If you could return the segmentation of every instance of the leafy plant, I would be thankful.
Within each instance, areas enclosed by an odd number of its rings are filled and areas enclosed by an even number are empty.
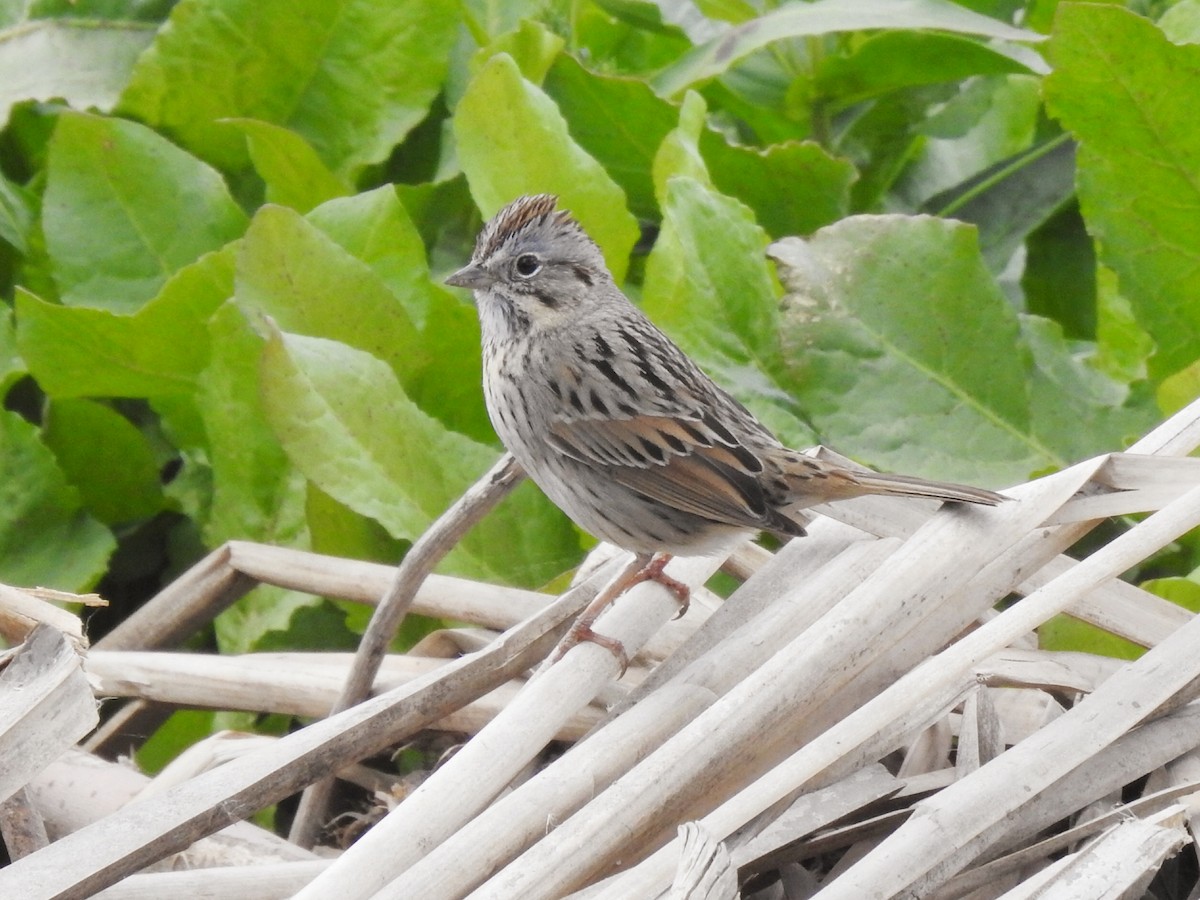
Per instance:
[[[78,590],[100,582],[105,594],[134,603],[201,552],[233,537],[393,560],[500,452],[481,404],[477,325],[468,299],[440,286],[441,278],[467,258],[480,221],[519,192],[555,191],[593,234],[625,288],[690,352],[794,446],[822,441],[877,467],[1001,486],[1129,442],[1170,409],[1200,393],[1200,135],[1194,113],[1200,91],[1199,3],[1137,4],[836,0],[697,4],[707,17],[646,0],[547,0],[534,8],[502,2],[185,0],[175,3],[35,0],[0,6],[0,385],[7,399],[1,422],[0,580]],[[547,583],[581,558],[581,535],[532,488],[526,485],[446,560],[447,570],[531,587]],[[224,616],[217,638],[226,649],[251,649],[318,600],[261,590]],[[1159,575],[1189,576],[1195,555],[1185,550],[1180,569]]]

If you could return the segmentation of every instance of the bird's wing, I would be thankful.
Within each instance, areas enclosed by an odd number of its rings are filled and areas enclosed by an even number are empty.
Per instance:
[[[768,504],[759,477],[764,469],[761,459],[709,413],[685,415],[636,415],[623,418],[563,417],[554,422],[546,440],[553,450],[602,470],[616,482],[665,505],[720,522],[754,528],[777,528],[775,511]]]

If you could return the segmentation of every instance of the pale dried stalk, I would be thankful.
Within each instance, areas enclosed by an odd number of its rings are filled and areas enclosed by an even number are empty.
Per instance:
[[[496,464],[473,485],[422,534],[405,555],[388,590],[381,599],[359,644],[354,661],[342,690],[330,711],[334,714],[350,708],[366,698],[391,641],[409,609],[420,586],[440,560],[457,544],[459,540],[513,489],[523,476],[523,471],[511,454],[505,453]],[[310,786],[304,791],[294,819],[289,837],[292,841],[306,847],[313,844],[326,811],[334,780],[327,778]]]
[[[396,577],[396,566],[328,556],[300,550],[246,542],[235,541],[228,544],[230,566],[260,582],[299,591],[376,606]],[[417,614],[475,624],[502,630],[532,615],[555,599],[552,595],[431,572],[422,582],[413,598],[411,611]]]
[[[83,633],[82,623],[79,617],[29,592],[4,584],[0,584],[0,636],[11,645],[20,644],[40,623],[50,625],[66,636],[80,650],[87,647],[88,642]]]
[[[290,794],[311,781],[383,749],[441,716],[448,708],[457,708],[523,671],[547,653],[562,631],[595,594],[595,583],[568,593],[551,607],[506,633],[485,651],[460,659],[438,670],[437,676],[424,677],[280,739],[269,751],[258,751],[200,776],[160,796],[139,801],[50,845],[45,849],[0,870],[0,896],[84,895],[108,886],[135,871]]]
[[[0,801],[6,800],[23,787],[33,777],[93,728],[98,720],[97,705],[81,666],[81,658],[62,633],[48,625],[38,625],[29,634],[0,675],[0,787]]]
[[[611,863],[633,840],[643,843],[654,839],[666,824],[702,798],[727,794],[731,782],[745,782],[747,772],[729,773],[729,759],[756,758],[773,732],[800,743],[821,723],[813,711],[854,708],[864,667],[881,654],[893,660],[876,673],[878,688],[892,679],[897,657],[921,650],[913,630],[923,627],[938,632],[943,643],[958,631],[929,621],[930,615],[963,605],[961,589],[975,572],[1019,540],[1086,482],[1090,469],[1065,474],[1024,490],[1023,499],[990,510],[948,509],[928,521],[887,562],[806,631],[576,815],[477,891],[474,897],[552,897],[571,889]],[[613,896],[650,896],[667,882],[656,880],[652,890],[645,885]],[[780,794],[738,822],[738,826],[780,798]],[[555,864],[555,859],[572,858],[570,868]],[[986,606],[994,598],[972,601]]]
[[[587,641],[574,647],[556,664],[533,680],[509,707],[340,858],[338,862],[297,896],[307,898],[368,897],[484,808],[536,754],[540,753],[564,720],[594,697],[601,687],[618,675],[619,664],[609,650]],[[661,585],[651,582],[634,586],[595,623],[598,631],[621,642],[632,656],[648,637],[678,610],[677,599]],[[689,584],[701,584],[719,567],[719,559],[675,560],[669,567],[670,575]]]
[[[329,715],[343,685],[353,658],[349,653],[263,653],[238,656],[219,656],[185,653],[118,651],[94,651],[85,662],[85,670],[95,681],[98,696],[138,698],[181,707],[280,713],[293,716],[318,717]],[[524,681],[510,681],[470,704],[452,711],[429,727],[442,730],[475,733],[511,702]],[[375,683],[376,694],[435,672],[446,664],[446,660],[396,655],[385,659]],[[566,722],[554,739],[575,741],[599,720],[599,710],[584,708]]]
[[[892,550],[891,542],[852,542],[848,547],[841,541],[843,551],[833,562],[816,570],[807,583],[802,602],[793,582],[791,601],[777,603],[662,687],[496,803],[428,853],[388,887],[390,896],[418,896],[431,900],[451,900],[478,884],[497,863],[509,859],[544,835],[546,821],[562,821],[731,688],[744,673],[753,669],[856,585]],[[792,569],[794,575],[803,574],[804,559],[799,547],[785,548],[777,558],[776,569]],[[776,593],[779,586],[770,580],[754,579],[742,591]]]
[[[1182,824],[1185,810],[1182,806],[1174,806],[1146,820],[1135,819],[1118,824],[1098,841],[1060,860],[1004,894],[1000,900],[1075,900],[1085,897],[1095,900],[1120,900],[1141,896],[1163,861],[1174,854],[1188,839]]]
[[[323,859],[302,862],[220,866],[185,871],[133,874],[118,884],[95,895],[96,900],[160,900],[171,897],[203,898],[207,900],[284,900],[330,865],[333,861]]]
[[[930,890],[1003,834],[1005,819],[1018,806],[1145,719],[1160,706],[1193,690],[1200,677],[1200,663],[1195,659],[1194,646],[1200,634],[1200,620],[1195,620],[1110,678],[1095,694],[985,767],[941,792],[874,852],[825,889],[831,899]],[[1194,489],[1098,551],[1071,572],[967,636],[876,699],[880,705],[896,701],[915,688],[919,677],[943,686],[990,653],[1040,624],[1098,583],[1111,579],[1200,523],[1200,487]],[[815,747],[843,736],[837,727],[797,755],[818,756]],[[847,731],[855,713],[842,723]]]

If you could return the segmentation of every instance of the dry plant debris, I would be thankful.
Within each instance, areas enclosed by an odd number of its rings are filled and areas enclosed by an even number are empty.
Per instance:
[[[573,617],[621,563],[604,547],[562,598],[428,574],[444,548],[408,565],[408,588],[389,568],[249,544],[227,544],[173,584],[122,627],[89,649],[75,618],[15,587],[0,589],[0,627],[14,648],[0,677],[0,825],[13,862],[0,870],[0,896],[129,898],[203,892],[208,897],[396,898],[745,897],[1139,897],[1164,862],[1195,842],[1200,804],[1200,621],[1119,577],[1200,525],[1199,402],[1182,411],[1130,448],[1007,490],[1013,501],[995,509],[940,508],[876,497],[819,509],[808,536],[772,554],[746,548],[734,560],[676,559],[668,571],[698,589],[691,611],[676,623],[674,598],[656,583],[638,585],[597,623],[639,656],[625,678],[602,646],[579,644],[553,667],[538,666]],[[380,606],[390,633],[405,609],[471,624],[433,637],[408,655],[266,654],[224,659],[172,649],[259,581],[367,602],[402,594],[401,608]],[[287,713],[316,720],[279,740],[228,737],[204,743],[153,781],[99,755],[132,727],[177,706]],[[308,850],[247,822],[253,812],[334,775],[378,793],[386,813],[341,853]],[[1036,628],[1063,611],[1149,649],[1135,661],[1038,650]],[[466,741],[424,780],[403,782],[361,762],[433,731],[462,732]],[[1067,555],[1099,522],[1114,516],[1137,518],[1116,537],[1076,558]],[[742,583],[723,604],[700,589],[723,563]],[[89,739],[101,698],[126,700]],[[473,521],[469,503],[441,537],[440,545]],[[370,695],[358,703],[346,684],[369,672]],[[548,762],[546,746],[557,741],[570,749]]]

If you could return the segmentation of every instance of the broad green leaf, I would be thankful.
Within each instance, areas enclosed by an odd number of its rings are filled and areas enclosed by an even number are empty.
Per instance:
[[[1030,72],[1026,53],[1012,53],[1008,46],[1001,44],[988,45],[958,35],[907,31],[885,31],[867,37],[846,54],[831,55],[821,60],[816,73],[816,92],[837,108],[843,108],[896,89],[941,82],[959,81],[975,76]]]
[[[929,217],[857,216],[820,230],[807,242],[793,237],[772,245],[771,254],[779,263],[779,275],[788,290],[782,314],[783,360],[787,383],[825,443],[884,469],[989,484],[1005,484],[1067,461],[1036,434],[1026,386],[1031,373],[1032,355],[1022,341],[1016,315],[996,287],[979,256],[973,228]]]
[[[216,172],[145,127],[133,122],[78,113],[63,113],[51,144],[43,209],[43,229],[54,276],[65,304],[101,308],[124,313],[134,312],[155,295],[176,271],[239,236],[245,227],[245,218]]]
[[[812,434],[796,415],[796,405],[773,379],[779,365],[777,290],[763,252],[768,240],[746,207],[692,179],[680,177],[669,179],[662,202],[664,213],[662,229],[647,262],[642,308],[721,384],[752,409],[785,440],[798,444],[807,442]]]
[[[207,364],[209,348],[204,322],[233,292],[234,249],[229,246],[177,271],[155,298],[130,317],[104,310],[48,304],[23,289],[16,292],[17,338],[20,351],[43,390],[57,398],[88,396],[144,397],[191,391],[198,373]]]
[[[127,419],[106,405],[85,399],[63,399],[50,402],[44,425],[43,440],[53,452],[70,482],[80,491],[86,508],[104,524],[115,525],[149,517],[164,507],[157,463],[144,435]]]
[[[1179,0],[1164,12],[1157,24],[1171,41],[1179,44],[1190,43],[1200,43],[1200,0]]]
[[[4,397],[14,382],[26,373],[26,364],[18,352],[17,342],[12,309],[4,305],[0,310],[0,398]]]
[[[1146,652],[1144,648],[1099,628],[1061,614],[1050,620],[1038,629],[1040,647],[1047,650],[1064,651],[1079,651],[1110,656],[1121,659],[1136,659]],[[1147,580],[1141,584],[1141,588],[1179,605],[1191,612],[1200,612],[1200,584],[1190,578],[1176,577],[1167,577]]]
[[[1138,323],[1128,300],[1119,293],[1116,274],[1103,265],[1098,265],[1096,272],[1097,320],[1096,325],[1097,352],[1096,368],[1125,383],[1146,379],[1148,370],[1147,361],[1154,350],[1154,343]]]
[[[602,0],[602,2],[580,4],[574,7],[572,26],[572,51],[594,62],[596,67],[615,74],[647,76],[672,63],[691,47],[692,43],[680,27],[664,22],[662,12],[656,3],[636,0]]]
[[[0,238],[22,254],[28,253],[29,247],[28,235],[34,219],[32,203],[23,190],[0,175]]]
[[[707,188],[712,188],[710,176],[699,148],[700,135],[703,131],[706,108],[703,98],[697,92],[687,92],[680,107],[678,127],[665,136],[655,156],[652,171],[655,192],[661,205],[666,201],[669,180],[678,177],[687,178],[698,182]]]
[[[91,587],[103,572],[116,543],[111,533],[84,510],[78,491],[68,483],[51,451],[39,440],[36,428],[14,412],[0,410],[0,582],[20,586],[44,586],[75,592]]]
[[[242,118],[225,120],[232,126],[242,131],[246,136],[249,153],[255,169],[266,184],[266,198],[268,202],[290,207],[303,214],[327,200],[353,193],[348,182],[330,171],[309,143],[297,133],[271,123]]]
[[[1037,628],[1039,649],[1056,652],[1080,652],[1129,660],[1137,659],[1145,652],[1145,648],[1089,623],[1064,615],[1056,615]]]
[[[925,201],[919,211],[971,223],[979,229],[980,248],[992,272],[997,275],[1005,269],[1013,255],[1031,233],[1049,219],[1074,197],[1074,146],[1065,135],[1059,135],[1029,150],[997,163],[983,172]]]
[[[379,521],[395,538],[414,539],[497,459],[497,452],[446,429],[408,400],[390,368],[372,356],[338,342],[275,332],[268,341],[262,360],[262,393],[268,419],[293,462],[323,491],[357,512]],[[576,536],[564,518],[536,493],[525,491],[507,501],[467,535],[446,560],[448,567],[465,575],[537,585],[573,563],[579,554]]]
[[[181,0],[147,52],[139,60],[120,103],[121,111],[169,132],[194,153],[226,170],[240,168],[246,160],[242,137],[217,120],[234,117],[257,119],[283,126],[301,134],[340,175],[382,160],[425,115],[445,76],[458,18],[455,4],[411,0]]]
[[[207,456],[213,479],[211,513],[203,528],[205,542],[212,547],[231,539],[259,540],[289,546],[307,546],[304,512],[305,480],[291,464],[267,422],[259,392],[258,363],[264,341],[253,329],[236,303],[228,302],[209,320],[209,331],[213,349],[211,361],[199,378],[199,408],[203,418]]]
[[[659,215],[650,173],[652,164],[662,140],[675,128],[680,113],[674,106],[658,97],[642,79],[602,74],[588,70],[574,57],[564,54],[557,58],[547,74],[544,88],[566,118],[572,137],[601,164],[626,193],[630,208],[636,215],[650,219]]]
[[[28,7],[28,16],[32,19],[68,18],[148,22],[158,24],[166,17],[174,0],[17,0]]]
[[[1200,122],[1195,114],[1200,102],[1200,45],[1173,46],[1152,23],[1119,7],[1066,3],[1060,5],[1050,49],[1056,68],[1044,85],[1049,108],[1080,141],[1077,182],[1081,207],[1090,232],[1096,238],[1101,260],[1119,275],[1121,292],[1130,302],[1139,323],[1157,343],[1157,352],[1149,359],[1150,373],[1157,382],[1200,358],[1200,246],[1197,224],[1200,219]]]
[[[627,209],[623,191],[591,156],[570,138],[565,120],[550,98],[522,77],[514,61],[504,53],[491,59],[471,81],[456,110],[453,124],[459,160],[480,210],[488,217],[520,194],[547,192],[555,193],[602,249],[608,266],[619,282],[623,277],[630,252],[639,234],[637,224]]]
[[[1143,589],[1172,602],[1184,608],[1193,613],[1200,613],[1200,584],[1192,577],[1165,577],[1152,579],[1142,582],[1139,586]]]
[[[13,105],[26,100],[47,101],[61,97],[77,109],[95,108],[105,111],[111,109],[125,86],[138,56],[152,41],[155,31],[152,25],[132,22],[107,22],[59,20],[28,21],[0,32],[0,127],[7,123]]]
[[[294,622],[310,610],[324,608],[326,600],[306,593],[261,584],[214,620],[215,634],[220,651],[227,654],[239,654],[252,652],[267,648],[276,649],[281,645],[280,636],[289,632]],[[291,646],[297,646],[284,638],[284,642]]]
[[[440,284],[443,279],[466,263],[471,255],[480,225],[479,214],[465,177],[461,173],[450,180],[436,184],[408,185],[396,185],[396,193],[419,233],[428,252],[429,266],[435,281]]]
[[[1200,397],[1200,359],[1190,365],[1166,378],[1161,382],[1156,393],[1158,407],[1167,415],[1175,413]]]
[[[495,441],[483,403],[479,324],[474,309],[431,281],[420,235],[391,187],[384,188],[327,203],[312,212],[307,218],[348,252],[371,267],[403,305],[420,331],[421,365],[405,377],[406,392],[420,407],[453,429],[481,441]]]
[[[474,75],[490,59],[501,52],[511,56],[525,78],[536,85],[541,85],[550,67],[561,52],[565,44],[564,39],[551,31],[542,23],[523,19],[515,29],[499,36],[486,46],[479,49],[471,59],[470,74]]]
[[[419,333],[401,303],[370,266],[354,257],[295,211],[277,205],[260,207],[245,235],[237,261],[236,296],[242,309],[271,317],[279,326],[295,332],[337,339],[366,351],[390,364],[403,379],[415,372],[425,363],[428,351],[421,345]]]
[[[431,309],[442,302],[456,302],[449,293],[431,282],[421,237],[393,187],[389,185],[371,191],[329,201],[316,208],[306,217],[308,221],[349,254],[368,266],[403,305],[415,325],[422,329]]]
[[[1025,301],[1025,311],[1052,319],[1058,323],[1069,338],[1092,340],[1096,339],[1097,299],[1095,247],[1087,233],[1076,203],[1072,203],[1028,236],[1024,264],[1020,285]]]
[[[666,96],[676,95],[688,87],[722,74],[735,64],[757,50],[784,39],[862,30],[889,29],[929,29],[999,40],[1020,42],[1041,40],[1042,36],[975,13],[947,0],[817,0],[811,3],[789,4],[741,25],[727,29],[723,35],[697,47],[655,77],[655,90]],[[1035,71],[1045,71],[1032,53],[1025,57],[1026,65]]]
[[[773,144],[761,149],[729,143],[723,136],[706,128],[700,135],[700,147],[715,187],[724,194],[735,197],[753,209],[758,223],[773,237],[810,233],[845,216],[848,211],[851,185],[857,176],[853,165],[847,160],[834,157],[814,141],[791,141]]]
[[[303,549],[310,547],[306,516],[306,479],[290,462],[268,424],[260,395],[258,369],[264,340],[254,332],[244,314],[230,301],[215,314],[208,325],[214,352],[210,363],[200,377],[198,398],[205,434],[204,453],[211,469],[212,485],[211,504],[203,529],[206,545],[215,546],[230,539],[252,540]],[[319,597],[261,585],[219,616],[214,624],[218,643],[224,652],[239,653],[254,650],[265,635],[287,630],[296,611],[321,604]]]
[[[998,163],[1028,149],[1033,141],[1040,111],[1037,80],[1024,75],[975,79],[920,126],[925,138],[894,191],[914,210],[931,197],[969,180]]]
[[[1062,458],[1072,461],[1099,454],[1123,449],[1155,425],[1161,417],[1148,390],[1131,391],[1130,386],[1097,370],[1085,355],[1069,346],[1058,323],[1037,316],[1025,315],[1020,317],[1022,341],[1031,349],[1034,361],[1029,387],[1033,432],[1046,446],[1050,447]],[[1090,350],[1093,345],[1080,343]]]
[[[512,31],[524,19],[544,19],[555,12],[556,0],[468,0],[461,5],[475,25],[482,29],[485,36],[499,35]]]

